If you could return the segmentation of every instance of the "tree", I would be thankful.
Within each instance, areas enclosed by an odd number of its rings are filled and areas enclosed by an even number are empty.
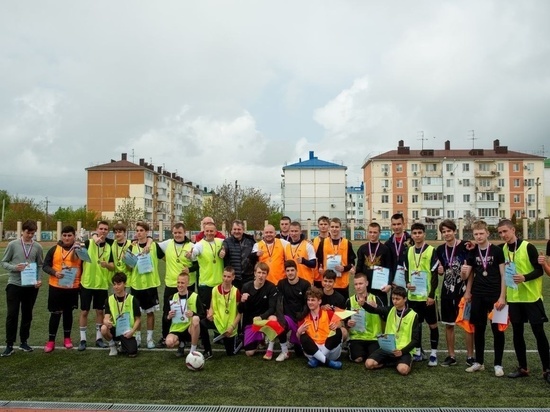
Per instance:
[[[201,227],[200,224],[203,216],[202,209],[198,204],[192,203],[186,207],[183,211],[182,216],[182,220],[187,230],[200,230]]]
[[[9,194],[6,190],[0,190],[0,208],[4,208],[2,209],[1,209],[0,213],[6,213],[4,212],[8,210],[10,203],[10,199],[11,201]],[[1,217],[0,215],[0,220],[3,220],[4,215],[2,215]]]
[[[125,224],[130,228],[134,227],[136,222],[145,219],[145,212],[143,209],[136,207],[135,198],[127,198],[123,199],[122,203],[117,209],[114,216],[114,221],[121,221]]]
[[[45,212],[42,209],[40,204],[33,199],[15,196],[10,199],[9,206],[6,211],[4,223],[4,230],[17,230],[17,221],[24,221],[30,219],[32,220],[45,222],[46,216]]]
[[[98,213],[94,211],[87,211],[85,207],[83,206],[74,210],[72,207],[65,207],[67,208],[59,207],[58,209],[53,215],[54,220],[63,222],[63,225],[71,225],[76,228],[78,223],[76,222],[81,221],[83,228],[87,229],[91,229],[95,228],[98,220]]]

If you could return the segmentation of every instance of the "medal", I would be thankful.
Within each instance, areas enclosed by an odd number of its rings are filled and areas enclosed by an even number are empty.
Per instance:
[[[485,270],[482,272],[483,276],[487,276],[488,274],[489,273]]]
[[[117,267],[122,268],[123,266],[123,262],[119,261],[117,264]]]
[[[216,264],[216,259],[214,259],[213,262],[213,264]]]
[[[399,340],[399,334],[395,334],[395,339],[398,340]]]
[[[179,258],[177,259],[176,260],[177,263],[181,263]]]
[[[185,320],[185,316],[181,316],[180,319],[180,320],[184,321]]]
[[[225,309],[225,314],[229,314],[229,310],[227,309]]]
[[[481,250],[482,249],[478,247],[478,251],[480,259],[482,264],[483,270],[482,274],[485,278],[488,274],[487,270],[488,264],[488,260],[490,247],[491,245],[489,244],[486,250],[485,256],[484,257]]]
[[[101,261],[99,258],[97,262],[100,266],[101,263]]]

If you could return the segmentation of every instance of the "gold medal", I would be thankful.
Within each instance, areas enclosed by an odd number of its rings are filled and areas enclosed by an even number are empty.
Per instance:
[[[216,259],[214,259],[213,262],[213,264],[216,264]]]
[[[229,314],[229,310],[227,308],[225,311],[226,314]]]
[[[179,258],[175,260],[177,261],[175,262],[180,263],[180,259]]]

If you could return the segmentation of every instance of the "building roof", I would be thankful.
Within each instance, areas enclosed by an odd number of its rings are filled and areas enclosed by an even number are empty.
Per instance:
[[[321,160],[314,156],[314,151],[309,151],[309,159],[302,161],[300,158],[299,161],[300,162],[289,165],[284,166],[282,170],[293,169],[340,169],[347,170],[347,167],[342,165]]]
[[[111,160],[111,162],[86,168],[85,170],[91,171],[114,170],[139,170],[148,169],[147,167],[136,164],[126,160],[119,160],[117,161]]]

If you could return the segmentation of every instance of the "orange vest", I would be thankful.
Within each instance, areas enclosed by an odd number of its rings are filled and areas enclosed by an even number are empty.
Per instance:
[[[322,281],[323,277],[319,272],[319,262],[317,262],[317,265],[315,269],[315,281]],[[318,236],[313,239],[313,244],[315,252],[317,252],[318,248],[320,243],[323,238],[322,238]]]
[[[320,345],[324,344],[326,340],[329,336],[330,330],[330,321],[331,317],[328,312],[322,309],[319,309],[319,321],[315,323],[312,316],[310,312],[304,320],[304,322],[308,322],[309,326],[306,332],[311,338],[314,342]]]
[[[285,278],[285,270],[284,266],[285,258],[285,252],[284,247],[280,239],[275,239],[273,243],[269,248],[264,240],[258,242],[258,250],[260,250],[264,253],[259,258],[259,262],[266,263],[270,268],[267,280],[271,282],[275,285],[277,285],[278,281]]]
[[[63,287],[58,285],[59,279],[54,276],[49,276],[49,285],[55,287],[66,289],[75,289],[79,288],[80,284],[81,274],[81,269],[82,263],[72,248],[70,252],[68,252],[59,245],[57,245],[53,257],[52,267],[55,272],[60,272],[64,266],[70,268],[77,268],[75,279],[71,288]],[[64,254],[65,258],[63,259]]]
[[[341,265],[345,267],[348,263],[347,261],[348,255],[348,251],[349,243],[347,239],[341,237],[338,247],[334,247],[331,237],[327,237],[323,243],[323,267],[326,271],[327,255],[341,255]],[[340,277],[336,277],[334,288],[339,288],[341,289],[349,287],[349,272],[343,272]]]
[[[290,260],[290,259],[295,261],[297,266],[298,277],[299,277],[307,281],[311,284],[313,284],[314,276],[314,270],[302,264],[297,262],[297,258],[300,257],[307,260],[308,258],[307,248],[308,242],[303,240],[297,245],[291,245],[289,242],[286,246],[285,253],[286,258]]]

